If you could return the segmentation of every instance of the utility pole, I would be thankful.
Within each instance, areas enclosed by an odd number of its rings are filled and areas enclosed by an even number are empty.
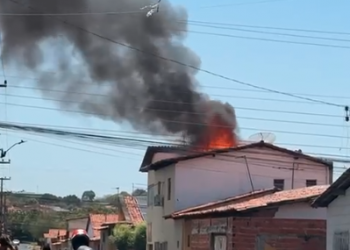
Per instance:
[[[0,204],[1,226],[1,230],[0,232],[1,234],[4,233],[4,229],[6,228],[5,221],[5,212],[6,210],[4,204],[5,204],[4,195],[3,184],[4,186],[4,181],[8,181],[12,179],[9,177],[1,177],[0,180]]]
[[[10,180],[10,178],[5,177],[1,177],[0,180],[0,203],[0,218],[1,222],[0,233],[3,234],[6,227],[5,222],[5,209],[4,209],[6,205],[5,206],[3,205],[7,203],[5,202],[4,201],[3,182],[6,180]],[[4,160],[5,155],[6,157],[6,152],[1,159],[0,164],[10,164],[10,160]],[[0,88],[7,88],[7,80],[5,79],[3,84],[0,84]],[[1,56],[1,60],[3,71],[4,71],[4,67],[2,58]],[[1,155],[4,153],[3,149],[1,149]],[[4,72],[2,73],[6,74]],[[5,198],[6,200],[6,197]]]

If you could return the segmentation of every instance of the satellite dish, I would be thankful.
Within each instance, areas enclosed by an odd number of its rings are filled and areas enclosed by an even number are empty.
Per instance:
[[[254,142],[258,142],[263,141],[267,143],[271,143],[271,144],[276,140],[276,136],[272,133],[268,132],[261,132],[254,134],[249,137],[249,141]]]

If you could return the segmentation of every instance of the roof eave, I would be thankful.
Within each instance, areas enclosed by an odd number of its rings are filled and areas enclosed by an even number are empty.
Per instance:
[[[334,201],[339,195],[345,195],[346,190],[350,187],[350,169],[347,169],[335,182],[312,203],[312,207],[328,207],[328,205]]]
[[[222,214],[228,213],[232,213],[233,212],[238,214],[250,212],[257,210],[272,209],[270,208],[291,204],[304,202],[308,202],[312,200],[319,195],[313,195],[315,196],[304,197],[299,199],[282,201],[269,203],[263,206],[249,208],[247,209],[238,210],[233,208],[221,211],[210,211],[201,213],[198,211],[194,213],[189,212],[189,214],[183,213],[185,214],[176,215],[172,215],[164,216],[164,219],[175,219],[173,220],[184,219],[193,218],[203,216],[216,216]]]

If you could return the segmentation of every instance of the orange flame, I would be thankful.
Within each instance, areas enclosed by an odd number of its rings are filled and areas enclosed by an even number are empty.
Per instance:
[[[206,130],[203,136],[203,140],[200,142],[198,146],[207,150],[216,149],[220,149],[234,147],[238,146],[238,139],[234,131],[235,128],[223,119],[220,115],[216,114],[210,119],[208,128]]]

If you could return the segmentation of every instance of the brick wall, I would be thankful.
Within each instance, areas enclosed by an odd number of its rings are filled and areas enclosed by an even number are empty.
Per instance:
[[[211,245],[212,235],[216,229],[213,225],[218,224],[224,225],[225,221],[227,226],[224,233],[221,228],[221,233],[227,236],[227,250],[231,250],[235,249],[242,250],[326,250],[326,221],[322,220],[307,220],[285,219],[275,219],[267,217],[263,217],[260,213],[257,217],[235,217],[219,219],[211,219],[191,220],[192,230],[190,238],[191,250],[211,250]]]

